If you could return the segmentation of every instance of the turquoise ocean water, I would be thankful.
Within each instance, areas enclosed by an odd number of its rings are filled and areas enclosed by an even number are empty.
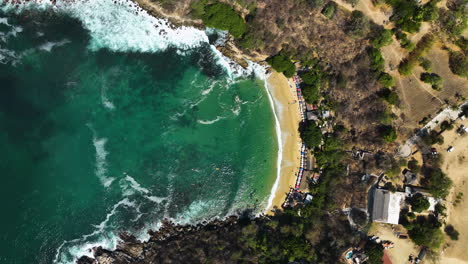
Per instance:
[[[277,148],[274,118],[263,81],[246,72],[238,79],[209,43],[205,32],[188,28],[172,29],[160,21],[139,13],[132,5],[122,2],[89,0],[80,4],[11,6],[2,2],[0,16],[0,143],[3,149],[0,153],[0,263],[69,263],[81,254],[90,254],[89,248],[100,245],[110,248],[116,246],[118,231],[129,231],[144,240],[148,228],[156,229],[162,219],[167,218],[179,223],[195,223],[215,217],[222,217],[244,208],[256,208],[259,212],[265,207],[276,175],[276,160]]]

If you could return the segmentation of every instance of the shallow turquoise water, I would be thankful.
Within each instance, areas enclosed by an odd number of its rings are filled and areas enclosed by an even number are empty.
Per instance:
[[[193,223],[208,218],[230,214],[244,208],[263,208],[274,181],[277,148],[273,116],[262,81],[251,77],[234,80],[228,77],[225,69],[216,63],[217,58],[207,43],[183,52],[174,47],[155,52],[127,52],[103,47],[91,49],[89,43],[96,40],[79,21],[62,14],[47,12],[24,12],[18,15],[0,12],[0,45],[0,146],[4,147],[0,154],[0,195],[2,216],[0,220],[0,263],[46,263],[71,261],[88,247],[100,244],[110,247],[115,245],[117,231],[130,231],[142,238],[147,228],[156,228],[161,219],[168,218],[181,223]]]

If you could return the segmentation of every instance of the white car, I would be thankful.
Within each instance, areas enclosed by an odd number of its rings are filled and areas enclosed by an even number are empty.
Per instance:
[[[447,150],[447,152],[452,152],[454,149],[453,145],[452,147],[451,145]]]

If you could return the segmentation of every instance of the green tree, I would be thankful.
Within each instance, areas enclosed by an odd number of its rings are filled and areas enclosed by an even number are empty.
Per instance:
[[[397,30],[395,34],[396,38],[400,41],[401,48],[402,47],[406,49],[411,52],[415,47],[415,44],[408,39],[406,34],[400,30]]]
[[[429,73],[425,72],[420,74],[420,80],[426,83],[431,84],[431,87],[435,90],[441,90],[442,88],[442,83],[443,79],[438,75],[434,73]]]
[[[378,79],[379,83],[383,86],[389,88],[394,86],[395,85],[395,81],[393,77],[389,74],[385,72],[381,73]]]
[[[368,29],[369,25],[369,21],[367,17],[360,11],[355,10],[353,11],[352,11],[350,19],[348,23],[347,31],[349,32],[351,36],[356,37],[363,37],[366,33]]]
[[[380,264],[382,263],[382,259],[384,254],[383,249],[384,251],[383,246],[372,241],[367,243],[364,250],[367,255],[369,258],[367,261],[367,263],[372,264]]]
[[[419,165],[417,160],[413,158],[408,162],[408,169],[416,173],[420,171],[421,167]]]
[[[372,41],[372,45],[376,48],[380,48],[384,46],[388,45],[392,43],[392,31],[387,29],[384,29],[383,27],[379,29],[376,35]]]
[[[307,103],[317,103],[320,98],[320,92],[322,88],[326,85],[328,81],[328,77],[319,65],[315,65],[314,67],[305,72],[300,75],[302,79],[303,83],[301,86],[303,96]]]
[[[383,138],[385,142],[390,143],[394,142],[397,138],[397,134],[395,129],[391,126],[384,125],[386,126],[380,126],[380,133]]]
[[[442,231],[440,229],[441,224],[433,217],[423,217],[419,216],[416,221],[412,223],[413,227],[408,233],[410,237],[415,243],[417,245],[422,246],[426,246],[431,249],[437,249],[443,244],[444,238]]]
[[[331,1],[329,2],[328,2],[322,10],[322,14],[329,19],[333,18],[334,14],[335,16],[336,7],[337,9],[337,4],[335,2]]]
[[[420,61],[420,65],[425,71],[430,72],[432,71],[432,65],[431,61],[425,58],[421,58]]]
[[[423,15],[417,1],[415,0],[385,0],[385,2],[393,7],[393,14],[390,19],[395,23],[397,27],[407,32],[412,33],[418,32],[423,19]]]
[[[204,12],[202,16],[202,20],[206,26],[215,28],[223,30],[228,30],[234,37],[239,38],[246,32],[247,27],[242,17],[238,14],[235,11],[230,5],[218,2],[217,3],[210,5],[204,7]]]
[[[450,178],[447,177],[445,173],[443,173],[441,169],[437,168],[435,169],[426,169],[424,177],[422,180],[422,184],[427,188],[428,192],[432,194],[435,198],[444,198],[448,195],[451,185],[452,187],[452,182]]]
[[[446,120],[442,122],[440,126],[441,130],[452,130],[454,127],[453,123]]]
[[[399,99],[398,94],[395,92],[387,88],[385,88],[378,92],[379,97],[383,99],[388,102],[388,103],[392,105],[396,105]]]
[[[384,67],[384,59],[379,49],[374,48],[370,48],[368,51],[368,53],[371,63],[370,68],[374,71],[379,72],[383,71]]]
[[[304,125],[300,132],[301,137],[307,147],[312,148],[316,147],[320,145],[322,141],[322,133],[320,128],[313,122],[309,122],[308,124]]]
[[[289,57],[281,53],[279,54],[269,58],[266,60],[277,72],[281,72],[282,73],[287,77],[289,78],[293,76],[296,70],[294,63],[289,59]]]
[[[418,193],[408,199],[408,200],[411,205],[411,207],[412,211],[417,212],[419,213],[428,209],[430,205],[429,201],[422,195],[422,194]]]
[[[445,233],[449,236],[451,240],[458,240],[459,238],[459,232],[452,226],[454,225],[447,225],[444,229]]]

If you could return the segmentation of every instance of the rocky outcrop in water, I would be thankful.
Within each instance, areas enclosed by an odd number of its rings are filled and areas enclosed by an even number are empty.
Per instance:
[[[238,224],[239,218],[234,216],[223,220],[216,220],[212,222],[199,224],[194,226],[188,225],[185,226],[175,225],[169,222],[165,222],[162,228],[156,232],[150,231],[150,240],[146,242],[140,242],[133,236],[123,232],[120,236],[122,242],[117,246],[116,250],[112,251],[99,247],[93,249],[94,258],[83,256],[76,262],[79,264],[99,264],[122,263],[206,263],[210,259],[216,259],[225,263],[230,263],[229,260],[224,259],[225,255],[230,255],[228,250],[223,254],[219,254],[218,250],[213,250],[211,241],[219,241],[221,237],[237,235],[236,229],[240,230]]]

